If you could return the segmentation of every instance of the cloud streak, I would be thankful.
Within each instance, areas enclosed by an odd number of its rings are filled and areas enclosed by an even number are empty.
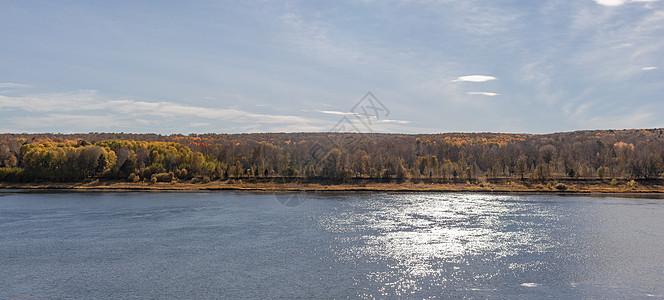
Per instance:
[[[128,100],[112,100],[101,104],[108,109],[117,112],[138,116],[149,115],[166,118],[187,117],[191,117],[207,119],[220,119],[225,121],[242,122],[273,123],[271,124],[286,123],[301,123],[312,122],[313,120],[298,116],[286,115],[278,115],[258,114],[236,109],[223,109],[191,106],[170,102],[151,102]]]
[[[352,112],[333,111],[325,110],[316,110],[316,111],[324,114],[341,115],[345,115],[360,116],[359,114]]]
[[[465,93],[471,95],[475,95],[492,96],[496,96],[501,95],[496,93],[490,92],[467,92]]]
[[[659,0],[594,0],[596,3],[605,6],[620,6],[627,3],[638,2],[655,2]]]
[[[403,120],[384,119],[383,119],[379,120],[378,121],[378,122],[387,123],[403,124],[407,124],[411,123],[411,121]]]
[[[461,76],[456,79],[451,81],[452,82],[484,82],[494,80],[498,79],[497,78],[493,76],[481,75],[469,75],[467,76]]]
[[[30,88],[31,86],[32,85],[17,83],[6,82],[4,83],[0,83],[0,88]]]
[[[269,124],[277,126],[300,125],[310,127],[314,124],[319,124],[324,121],[292,115],[276,115],[255,113],[233,108],[221,108],[201,107],[169,102],[158,102],[138,101],[126,99],[116,100],[105,100],[95,91],[87,90],[70,93],[61,93],[30,95],[15,97],[0,95],[0,111],[13,110],[11,122],[27,127],[35,127],[50,128],[61,125],[85,128],[84,124],[105,128],[121,127],[143,127],[145,123],[158,124],[166,122],[190,124],[191,127],[202,127],[211,123],[228,122],[244,124]]]
[[[366,118],[366,115],[358,113],[350,112],[333,111],[319,110],[315,110],[318,112],[326,114],[338,115],[347,116],[354,116],[362,119]],[[404,120],[386,119],[377,119],[376,122],[383,123],[405,124],[408,124],[412,122],[410,121]]]

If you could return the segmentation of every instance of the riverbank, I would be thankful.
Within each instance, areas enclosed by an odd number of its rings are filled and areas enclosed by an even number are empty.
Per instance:
[[[16,183],[0,182],[0,189],[55,190],[78,190],[83,191],[92,190],[115,191],[185,191],[230,190],[277,191],[351,191],[416,192],[486,192],[509,193],[625,193],[649,193],[664,194],[664,186],[659,182],[645,185],[641,184],[619,184],[576,182],[559,183],[553,182],[523,182],[519,181],[502,183],[490,183],[486,182],[476,183],[376,183],[341,184],[298,183],[252,182],[217,181],[206,183],[178,182],[169,182],[147,183],[143,182],[95,181],[76,183]]]

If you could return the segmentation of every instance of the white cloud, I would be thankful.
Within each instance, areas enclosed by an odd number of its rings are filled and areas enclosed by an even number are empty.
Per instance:
[[[330,127],[330,124],[322,125],[300,124],[290,124],[292,125],[278,126],[271,127],[267,130],[263,129],[255,129],[250,132],[267,132],[265,131],[272,132],[303,132],[328,131]],[[235,130],[238,132],[247,132],[247,130]]]
[[[21,129],[21,131],[31,130],[34,132],[46,132],[50,131],[55,127],[66,127],[69,132],[79,132],[83,129],[106,130],[114,128],[119,129],[131,127],[133,122],[111,114],[98,115],[80,114],[71,114],[54,113],[42,115],[14,117],[9,119],[9,123]]]
[[[96,98],[100,97],[96,91],[86,90],[76,91],[78,92],[66,93],[34,94],[30,95],[13,97],[0,95],[0,109],[5,108],[16,108],[31,112],[48,112],[57,111],[62,112],[67,111],[90,110],[100,109],[104,108],[104,104]]]
[[[327,103],[316,102],[318,103],[315,103],[326,107],[337,107],[337,105],[334,105]]]
[[[467,76],[461,76],[456,79],[451,81],[452,82],[484,82],[492,80],[496,80],[497,78],[493,76],[479,75],[469,75]]]
[[[498,96],[499,94],[491,92],[466,92],[467,94],[471,95],[475,95],[492,96]]]
[[[659,0],[593,0],[597,3],[601,5],[608,6],[618,6],[622,5],[626,3],[635,2],[655,2]]]
[[[411,123],[411,121],[403,120],[398,120],[386,119],[382,119],[377,121],[380,121],[378,122],[389,123],[403,124],[407,124]]]
[[[366,117],[365,115],[352,112],[331,111],[315,110],[318,112],[326,114],[341,115],[345,116],[348,115],[354,116],[362,118]],[[404,120],[383,119],[378,119],[374,121],[385,123],[404,124],[408,124],[412,122]]]
[[[0,83],[0,88],[27,88],[31,87],[31,85],[18,83],[4,82],[6,83]]]
[[[655,70],[659,68],[658,67],[650,66],[646,67],[643,67],[642,70],[647,71],[651,70]]]
[[[8,108],[21,110],[29,115],[15,119],[30,121],[22,125],[31,127],[40,126],[44,128],[65,125],[83,128],[92,126],[96,128],[101,127],[105,128],[134,126],[141,127],[147,122],[151,123],[167,121],[188,121],[191,127],[202,127],[211,123],[203,121],[212,120],[226,122],[257,124],[272,124],[280,126],[293,125],[307,125],[311,123],[321,123],[322,121],[291,115],[281,115],[259,114],[232,108],[220,108],[200,107],[170,102],[153,102],[129,100],[105,100],[95,91],[87,91],[68,93],[61,93],[30,95],[16,97],[0,95],[0,111]]]
[[[326,114],[341,115],[345,115],[360,116],[359,114],[352,112],[331,111],[325,110],[315,110],[318,112]]]
[[[203,107],[190,106],[171,102],[151,102],[128,100],[113,100],[105,103],[107,109],[118,112],[135,115],[152,115],[160,117],[192,117],[208,119],[219,119],[224,121],[243,122],[271,123],[275,124],[282,123],[304,123],[314,121],[300,116],[258,114],[231,108],[224,109]]]
[[[601,5],[608,6],[618,6],[623,4],[627,2],[626,0],[595,0],[595,2]]]
[[[0,95],[0,118],[15,127],[36,132],[49,132],[54,130],[65,132],[109,131],[153,132],[160,127],[163,133],[171,133],[180,130],[195,129],[202,132],[220,131],[225,132],[257,132],[274,131],[283,132],[326,131],[334,126],[335,121],[293,115],[259,114],[235,108],[219,108],[195,106],[188,104],[163,101],[159,102],[141,101],[126,99],[107,99],[94,90],[86,90],[68,93],[57,93],[16,96]],[[411,121],[384,119],[375,121],[383,125],[374,127],[391,131],[404,131],[401,127]],[[315,112],[340,116],[360,116],[356,113],[328,110],[315,110]]]

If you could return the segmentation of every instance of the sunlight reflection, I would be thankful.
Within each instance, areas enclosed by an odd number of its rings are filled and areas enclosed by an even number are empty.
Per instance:
[[[404,291],[414,292],[425,286],[421,281],[436,278],[435,285],[443,285],[448,281],[455,281],[455,274],[466,273],[467,260],[476,256],[484,259],[486,264],[490,264],[492,260],[513,255],[519,252],[538,252],[546,250],[538,240],[547,238],[539,234],[535,229],[517,232],[514,228],[524,228],[523,224],[517,224],[511,216],[523,214],[520,210],[521,205],[510,196],[467,194],[402,194],[383,196],[375,201],[347,204],[353,206],[361,205],[365,207],[357,207],[362,213],[342,213],[323,220],[326,229],[333,232],[343,233],[350,230],[360,234],[344,237],[347,246],[337,250],[340,260],[355,261],[364,259],[370,261],[380,260],[389,264],[391,268],[385,271],[368,274],[365,279],[380,285],[382,296],[401,296]],[[497,274],[475,274],[475,280],[489,279]],[[515,264],[512,268],[527,268],[534,267],[525,263]]]

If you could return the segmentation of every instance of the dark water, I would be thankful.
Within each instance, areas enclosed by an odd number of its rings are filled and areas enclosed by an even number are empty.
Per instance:
[[[0,192],[0,298],[342,298],[664,298],[664,199],[644,199],[547,196],[515,196],[472,194],[310,194],[302,205],[292,208],[282,206],[272,194],[223,192],[197,193],[34,193]]]

